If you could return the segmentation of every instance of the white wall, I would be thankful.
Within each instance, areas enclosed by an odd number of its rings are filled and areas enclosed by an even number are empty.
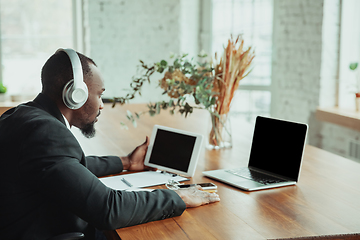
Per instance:
[[[339,67],[340,15],[340,0],[274,0],[273,60],[272,85],[273,90],[272,99],[272,116],[308,123],[309,127],[308,143],[339,155],[350,158],[350,141],[360,143],[360,133],[351,129],[329,123],[316,121],[315,113],[317,106],[334,106],[337,96],[336,89],[339,78]]]
[[[319,130],[318,124],[314,118],[314,113],[319,105],[320,93],[320,81],[322,49],[323,0],[308,0],[310,1],[298,0],[287,1],[281,0],[274,0],[274,7],[273,32],[273,53],[272,76],[272,86],[271,115],[274,117],[302,122],[309,124],[308,143],[318,146]]]
[[[360,139],[360,133],[336,125],[320,122],[315,119],[315,111],[318,106],[332,106],[336,98],[336,82],[338,78],[339,44],[339,0],[274,0],[272,87],[272,116],[309,123],[309,134],[308,143],[345,157],[349,155],[349,141]],[[95,60],[102,72],[106,82],[106,97],[123,96],[131,81],[131,77],[136,74],[136,68],[140,58],[148,63],[168,58],[170,52],[177,53],[186,52],[195,57],[202,49],[211,50],[212,24],[210,20],[212,9],[211,0],[123,0],[119,1],[105,0],[86,0],[84,5],[86,34],[85,45],[86,53]],[[134,102],[145,102],[158,100],[162,90],[156,88],[158,78],[154,78],[152,87],[145,85],[142,98],[138,97]]]
[[[187,52],[191,54],[197,54],[199,45],[198,40],[199,16],[197,12],[199,11],[199,1],[183,0],[123,0],[119,1],[105,0],[86,0],[84,6],[87,13],[85,28],[87,42],[85,48],[87,53],[96,62],[102,73],[105,80],[105,85],[106,89],[104,97],[111,98],[117,96],[124,96],[133,76],[136,75],[137,66],[140,59],[149,64],[159,61],[163,59],[168,60],[171,53],[176,53]],[[151,87],[147,84],[143,86],[142,97],[138,96],[133,102],[146,102],[158,100],[162,91],[157,86],[159,76],[153,78]]]
[[[357,10],[359,6],[360,2],[356,0],[342,0],[342,9],[340,9],[338,0],[326,0],[324,7],[324,28],[323,41],[325,42],[323,47],[322,72],[322,78],[320,106],[333,106],[333,100],[330,96],[333,92],[331,86],[337,83],[333,81],[339,81],[340,85],[339,94],[339,107],[344,108],[355,109],[354,93],[349,90],[349,79],[351,79],[353,72],[349,71],[349,63],[353,61],[357,61],[359,54],[358,48],[359,36],[353,36],[359,31],[352,31],[354,28],[359,27],[359,15]],[[350,143],[355,143],[360,144],[360,132],[347,128],[333,124],[327,123],[322,123],[320,130],[320,141],[318,146],[324,149],[337,154],[354,160],[360,162],[359,153],[350,152]],[[335,39],[341,32],[341,40],[339,37],[337,42],[328,40]],[[352,59],[343,55],[350,55],[355,58]],[[340,10],[342,11],[340,23]],[[349,10],[352,15],[349,17]],[[342,27],[339,28],[341,22]]]
[[[290,1],[284,0],[274,0],[273,45],[272,86],[273,84],[272,113],[274,117],[284,118],[304,122],[308,122],[311,112],[314,112],[319,103],[322,38],[322,32],[323,0],[317,0],[313,1],[295,0]]]

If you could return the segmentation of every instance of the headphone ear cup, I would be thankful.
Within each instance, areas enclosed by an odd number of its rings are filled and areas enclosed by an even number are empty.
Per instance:
[[[64,104],[69,108],[72,109],[78,109],[84,105],[87,100],[88,96],[88,90],[87,85],[83,81],[80,87],[75,88],[74,85],[74,80],[70,80],[65,86],[63,90],[63,94],[62,95]]]
[[[78,109],[84,105],[87,100],[88,96],[88,89],[86,83],[84,82],[81,62],[79,57],[76,52],[72,49],[63,49],[61,48],[56,51],[64,51],[68,56],[70,60],[73,73],[73,80],[69,81],[65,86],[62,93],[63,101],[66,106],[71,109]]]

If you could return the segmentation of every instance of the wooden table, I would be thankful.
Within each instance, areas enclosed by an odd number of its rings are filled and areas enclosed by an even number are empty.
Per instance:
[[[202,171],[224,168],[232,168],[247,165],[252,135],[252,126],[248,123],[235,117],[231,119],[233,136],[233,148],[219,151],[204,149],[201,153],[195,176],[190,182],[213,182],[217,184],[221,202],[186,210],[182,216],[121,229],[116,231],[123,240],[130,239],[237,239],[265,239],[304,236],[338,234],[360,232],[360,164],[311,146],[306,146],[301,175],[299,183],[294,186],[251,192],[246,192],[202,176]],[[120,121],[126,122],[125,113],[127,109],[140,111],[145,109],[143,105],[119,105],[112,109],[107,103],[96,125],[98,130],[96,138],[89,140],[82,137],[75,131],[86,154],[111,154],[124,155],[130,152],[136,146],[143,142],[146,134],[150,136],[153,124],[158,124],[201,133],[207,135],[209,124],[208,113],[201,110],[195,110],[193,114],[186,118],[179,116],[171,116],[167,111],[156,117],[143,116],[138,122],[138,127],[134,129],[129,122],[129,130],[121,129]],[[280,146],[279,151],[287,151]]]

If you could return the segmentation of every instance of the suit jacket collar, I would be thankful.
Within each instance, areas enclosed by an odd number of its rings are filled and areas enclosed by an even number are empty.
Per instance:
[[[61,122],[66,126],[66,124],[62,114],[53,100],[52,101],[49,97],[42,93],[37,94],[39,95],[32,101],[35,103],[43,110],[47,112],[53,116]]]

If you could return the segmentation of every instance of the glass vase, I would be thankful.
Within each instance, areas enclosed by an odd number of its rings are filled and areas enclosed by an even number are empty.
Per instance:
[[[230,118],[228,114],[217,115],[210,113],[210,125],[207,148],[210,149],[216,149],[231,148],[232,146],[232,140],[231,131]]]

